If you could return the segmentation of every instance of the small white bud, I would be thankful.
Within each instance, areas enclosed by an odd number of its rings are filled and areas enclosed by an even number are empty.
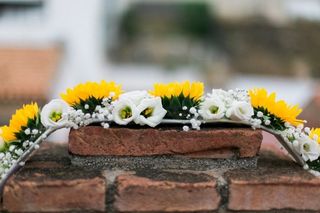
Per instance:
[[[10,159],[12,157],[11,153],[7,152],[5,155],[7,156],[4,156],[8,159]]]
[[[305,127],[304,130],[305,132],[309,134],[311,130],[310,129],[309,127]]]
[[[33,135],[35,135],[39,133],[40,132],[36,129],[33,129],[32,132]]]
[[[15,145],[11,145],[9,148],[9,151],[11,152],[17,147]]]
[[[19,156],[21,156],[23,153],[24,152],[20,149],[16,150],[15,149],[15,153]]]
[[[97,105],[95,110],[98,111],[102,108],[101,107],[100,105]]]
[[[183,110],[187,110],[188,109],[187,106],[183,106],[182,108]]]
[[[41,139],[46,139],[47,137],[46,133],[45,135],[44,133],[41,137],[43,138]]]
[[[260,119],[256,119],[256,123],[257,125],[261,125],[262,121]]]
[[[98,117],[98,118],[100,121],[104,120],[104,115],[103,114],[99,114]]]
[[[104,125],[103,123],[103,128],[108,129],[110,127],[109,123],[105,123]]]
[[[195,114],[196,112],[196,108],[192,107],[191,107],[189,111],[191,114]]]
[[[26,141],[24,142],[23,143],[23,147],[25,148],[30,144],[28,143],[30,142]]]
[[[76,123],[80,123],[81,122],[81,118],[79,117],[78,116],[75,120]]]
[[[259,111],[257,113],[257,117],[261,118],[262,116],[263,118],[263,112]]]
[[[265,126],[266,124],[267,126],[271,124],[271,121],[269,120],[265,120],[264,124],[265,122]]]
[[[110,113],[106,110],[104,110],[103,115],[107,117],[109,114]]]
[[[88,113],[85,114],[85,119],[88,119],[92,116]]]
[[[183,125],[183,131],[189,131],[190,127],[189,129],[189,126],[185,125],[184,127]]]
[[[87,111],[89,109],[89,105],[87,104],[86,103],[84,107]]]
[[[107,118],[109,121],[113,120],[113,115],[111,114],[110,113],[107,117]]]
[[[30,135],[31,132],[29,128],[28,128],[23,132],[27,135]]]

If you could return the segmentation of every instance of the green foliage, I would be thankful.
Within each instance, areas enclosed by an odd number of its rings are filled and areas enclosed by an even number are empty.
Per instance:
[[[173,96],[169,98],[167,97],[162,97],[162,102],[163,108],[167,110],[167,114],[166,114],[165,118],[172,119],[186,119],[188,114],[190,114],[189,112],[190,108],[194,107],[197,109],[199,108],[200,100],[193,100],[195,99],[189,97],[185,97],[182,93],[178,96]],[[185,106],[188,108],[185,110],[181,109]],[[181,115],[181,116],[179,115],[180,113]]]
[[[216,30],[218,27],[216,20],[210,9],[210,7],[207,3],[199,2],[159,2],[145,2],[132,5],[123,15],[120,20],[120,25],[119,27],[122,34],[129,40],[137,37],[142,34],[148,33],[158,35],[182,35],[185,37],[200,39],[211,39],[216,36]],[[147,30],[144,26],[148,26]],[[160,17],[165,16],[164,19]]]
[[[101,104],[103,100],[102,98],[97,98],[90,96],[88,99],[84,100],[81,99],[79,104],[76,104],[72,106],[73,108],[77,110],[81,110],[85,113],[88,113],[92,114],[95,110],[97,105],[101,105]],[[85,107],[85,105],[88,105],[89,107],[87,110]]]
[[[269,126],[268,127],[274,130],[278,130],[282,131],[286,129],[285,124],[285,122],[280,118],[270,113],[269,112],[268,110],[262,107],[256,107],[258,108],[254,108],[254,118],[260,119],[262,119],[257,116],[257,114],[260,110],[262,112],[264,116],[262,121],[265,120],[270,120],[271,122]]]
[[[312,161],[307,161],[307,163],[310,169],[320,172],[320,158],[317,159],[317,160],[310,162]]]
[[[181,19],[180,20],[181,24],[180,25],[181,31],[186,34],[196,38],[202,39],[208,36],[212,36],[212,29],[215,29],[214,23],[214,19],[210,13],[210,9],[207,4],[200,2],[191,2],[193,3],[189,3],[181,4],[181,5],[179,9]]]

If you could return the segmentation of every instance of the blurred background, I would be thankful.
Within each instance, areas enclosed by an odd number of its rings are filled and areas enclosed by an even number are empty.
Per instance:
[[[36,101],[41,105],[56,97],[67,88],[88,80],[112,80],[122,84],[125,90],[140,89],[152,89],[152,83],[187,80],[199,80],[204,82],[207,88],[241,88],[264,87],[271,91],[277,91],[279,97],[293,104],[297,103],[305,110],[301,117],[309,121],[308,126],[320,126],[320,89],[319,85],[320,67],[320,0],[228,0],[66,0],[0,0],[0,124],[7,123],[12,113],[25,102]]]

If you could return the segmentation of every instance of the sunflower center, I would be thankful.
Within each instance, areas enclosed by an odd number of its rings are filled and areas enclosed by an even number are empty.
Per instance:
[[[50,115],[49,117],[52,121],[56,122],[60,120],[61,120],[62,116],[62,112],[53,111]]]
[[[218,112],[219,108],[220,107],[218,107],[214,105],[209,108],[209,109],[212,114],[216,114]]]
[[[128,106],[124,107],[121,111],[120,109],[119,115],[121,119],[126,119],[131,117],[132,115],[132,111],[130,107]]]
[[[145,109],[142,113],[142,115],[146,118],[151,117],[153,113],[154,109],[153,107],[149,107]]]

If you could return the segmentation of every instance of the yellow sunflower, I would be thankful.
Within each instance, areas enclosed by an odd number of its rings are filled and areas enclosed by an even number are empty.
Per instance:
[[[204,93],[204,84],[201,82],[194,82],[190,83],[189,81],[185,81],[180,83],[178,82],[173,82],[166,84],[158,83],[154,84],[154,90],[149,93],[155,96],[171,98],[172,97],[178,97],[182,93],[184,97],[188,97],[191,99],[196,100],[194,101],[200,100]]]
[[[295,105],[293,106],[288,104],[283,100],[276,101],[276,94],[274,93],[268,94],[268,92],[263,88],[256,88],[248,91],[251,99],[251,103],[254,108],[260,108],[258,107],[265,109],[271,114],[279,118],[284,121],[296,126],[300,124],[304,123],[304,120],[297,119],[297,118],[302,111],[303,110],[297,106],[299,105]]]
[[[312,138],[313,140],[314,136],[318,136],[317,141],[320,145],[320,128],[314,128],[313,130],[312,128],[309,135],[311,139]]]
[[[29,119],[33,120],[36,119],[39,113],[39,108],[37,104],[38,103],[30,103],[32,104],[25,105],[20,109],[16,110],[16,112],[12,117],[10,121],[9,126],[5,126],[1,127],[2,135],[2,137],[6,143],[12,141],[17,140],[15,133],[19,133],[22,129],[22,127],[26,127]]]
[[[91,97],[98,99],[102,99],[108,97],[113,93],[112,99],[114,100],[118,98],[121,93],[122,93],[121,86],[116,84],[115,82],[107,82],[103,80],[99,83],[95,82],[87,82],[83,84],[79,84],[73,88],[71,89],[72,88],[67,89],[66,93],[62,93],[61,96],[62,99],[72,106],[80,103],[81,100],[84,101],[88,100]]]

